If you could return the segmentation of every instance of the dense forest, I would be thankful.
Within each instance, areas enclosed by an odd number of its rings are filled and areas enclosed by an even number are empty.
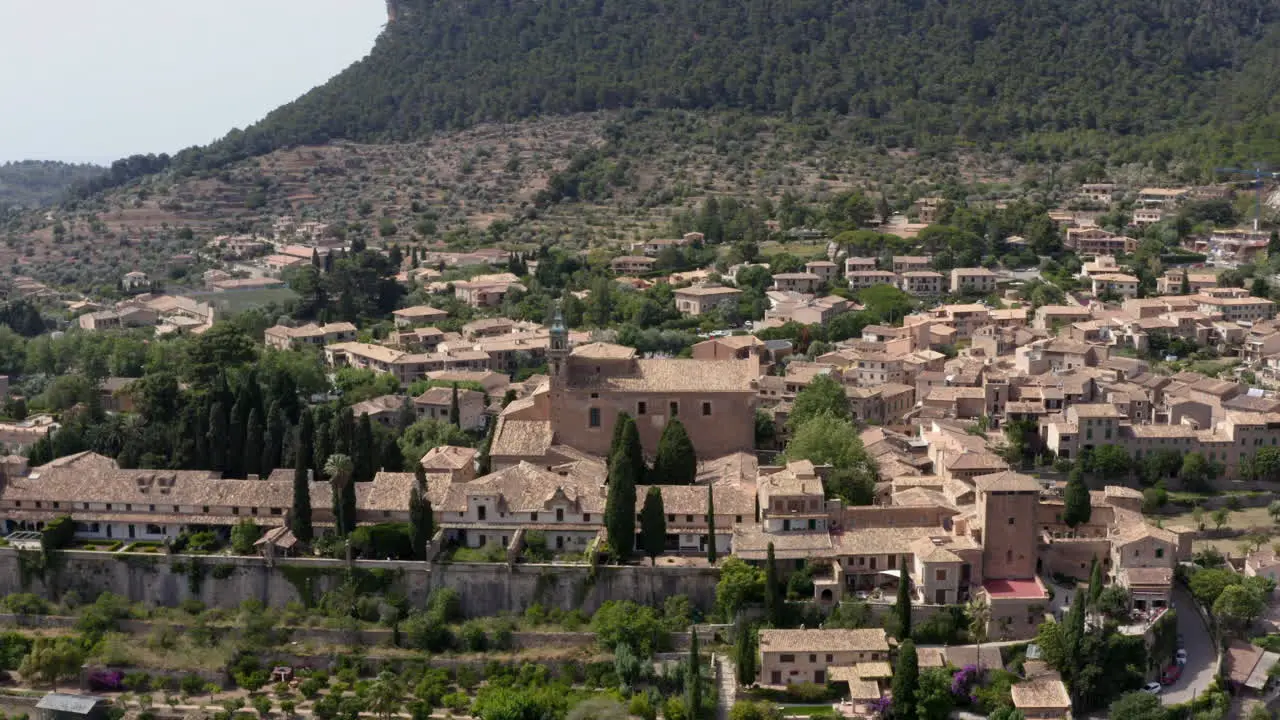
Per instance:
[[[0,164],[0,208],[18,206],[31,208],[55,202],[71,185],[99,176],[104,172],[104,168],[89,164],[75,164],[47,161],[23,161]]]
[[[464,3],[433,0],[396,0],[397,15],[368,56],[311,93],[207,147],[188,149],[174,158],[178,169],[204,169],[282,147],[341,138],[365,141],[403,139],[480,122],[623,107],[735,109],[808,118],[837,114],[858,119],[867,142],[916,147],[959,141],[983,143],[1036,138],[1059,145],[1067,134],[1076,146],[1132,137],[1155,144],[1162,133],[1166,154],[1182,147],[1212,148],[1214,155],[1253,155],[1275,143],[1280,5],[1276,0],[1110,0],[977,0],[960,4],[925,0],[480,0]]]

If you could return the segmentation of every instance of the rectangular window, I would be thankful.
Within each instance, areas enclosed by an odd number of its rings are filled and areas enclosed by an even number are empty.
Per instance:
[[[590,513],[584,513],[582,517],[584,522],[589,522],[591,521],[591,517]]]
[[[787,663],[795,661],[795,656],[792,654],[782,654],[779,658],[781,662]]]
[[[645,415],[647,411],[647,403],[644,401],[639,401],[637,405],[637,415]]]
[[[556,508],[556,521],[564,521],[564,510],[561,508]]]
[[[589,427],[596,428],[601,427],[601,416],[599,408],[589,408]]]
[[[530,521],[533,522],[537,522],[538,520],[538,513],[534,512],[530,513]]]
[[[1164,552],[1164,548],[1156,548],[1155,551],[1155,557],[1158,559],[1163,558]]]
[[[946,581],[946,574],[947,574],[945,569],[937,569],[936,572],[936,581]]]
[[[679,407],[679,403],[675,401],[671,401],[669,404],[670,414],[671,417],[675,417],[678,416]]]
[[[710,402],[702,402],[702,416],[710,416],[712,413],[712,407]]]

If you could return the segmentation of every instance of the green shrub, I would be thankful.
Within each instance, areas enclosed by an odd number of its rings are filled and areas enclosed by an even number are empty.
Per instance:
[[[473,652],[484,652],[489,649],[489,638],[483,627],[477,621],[470,621],[463,625],[459,634],[459,639],[463,647],[467,650]]]
[[[128,690],[137,693],[148,692],[152,687],[152,680],[150,675],[144,672],[133,672],[125,675],[123,679],[124,687]]]
[[[351,548],[362,558],[382,560],[389,559],[413,559],[412,534],[409,523],[384,523],[380,524],[359,526],[350,535]]]
[[[75,525],[71,517],[63,515],[56,518],[46,524],[41,536],[41,547],[45,552],[63,549],[72,542],[75,532]]]

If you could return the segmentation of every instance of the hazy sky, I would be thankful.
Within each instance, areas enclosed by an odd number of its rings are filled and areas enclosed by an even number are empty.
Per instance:
[[[245,127],[277,106],[294,99],[367,54],[387,18],[384,0],[0,0],[0,160],[41,159],[106,163],[134,153],[170,152],[216,139],[234,127]]]

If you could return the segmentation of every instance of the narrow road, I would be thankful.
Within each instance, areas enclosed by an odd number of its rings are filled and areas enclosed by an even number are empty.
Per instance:
[[[1189,701],[1208,687],[1215,674],[1216,649],[1208,630],[1193,605],[1195,601],[1186,589],[1175,584],[1172,598],[1177,617],[1178,632],[1183,636],[1189,659],[1178,681],[1161,694],[1163,705],[1173,705]]]
[[[730,711],[736,700],[736,690],[737,686],[735,665],[726,656],[717,654],[714,659],[718,684],[718,692],[717,715],[718,720],[728,720]]]

